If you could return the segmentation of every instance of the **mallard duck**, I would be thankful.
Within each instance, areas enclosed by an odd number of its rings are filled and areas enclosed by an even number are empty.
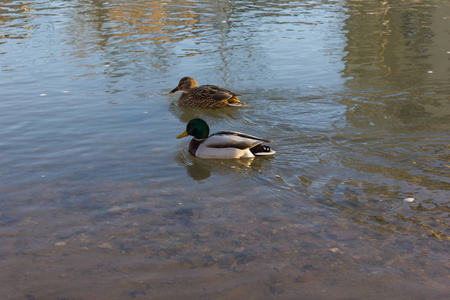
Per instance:
[[[179,82],[178,86],[169,93],[173,93],[182,90],[183,92],[178,100],[180,105],[190,107],[213,108],[219,108],[229,106],[238,106],[245,107],[247,105],[239,100],[237,96],[241,96],[240,95],[226,89],[213,85],[206,85],[198,86],[197,82],[192,77],[183,77]]]
[[[191,141],[189,147],[189,152],[196,157],[204,159],[226,159],[249,158],[253,158],[254,156],[271,155],[275,154],[275,151],[271,150],[271,148],[261,144],[264,142],[270,142],[271,140],[262,139],[257,137],[234,131],[222,131],[209,135],[209,126],[205,121],[199,118],[196,118],[189,121],[184,132],[176,137],[181,138],[190,135],[194,137]]]

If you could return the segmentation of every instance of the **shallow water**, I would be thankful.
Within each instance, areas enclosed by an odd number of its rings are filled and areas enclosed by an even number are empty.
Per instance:
[[[0,299],[260,299],[269,298],[300,299],[447,299],[450,295],[448,285],[449,203],[450,195],[449,106],[450,2],[446,1],[288,1],[3,1],[0,5],[0,237]],[[189,139],[175,139],[192,117],[203,117],[213,130],[232,129],[275,140],[270,145],[278,152],[274,157],[237,161],[202,161],[191,156],[187,150]],[[178,107],[177,96],[168,94],[183,76],[192,76],[201,84],[217,84],[238,92],[249,107],[211,110]]]

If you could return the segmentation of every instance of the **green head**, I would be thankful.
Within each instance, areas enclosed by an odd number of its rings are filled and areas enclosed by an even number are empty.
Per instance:
[[[195,119],[190,120],[187,125],[186,130],[181,134],[177,136],[177,138],[181,138],[190,135],[197,139],[204,139],[208,137],[209,135],[209,127],[207,123],[203,120],[199,118],[195,118]]]

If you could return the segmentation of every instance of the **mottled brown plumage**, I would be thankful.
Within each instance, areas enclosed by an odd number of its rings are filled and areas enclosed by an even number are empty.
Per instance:
[[[237,96],[241,96],[240,95],[226,89],[212,85],[206,85],[198,86],[197,82],[192,77],[183,77],[176,88],[169,93],[174,93],[181,90],[183,91],[178,101],[180,105],[188,107],[215,108],[219,108],[229,106],[238,106],[245,107],[247,105],[239,100]]]

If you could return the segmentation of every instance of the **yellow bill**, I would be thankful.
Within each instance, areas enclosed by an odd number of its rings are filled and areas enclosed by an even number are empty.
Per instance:
[[[175,138],[179,139],[185,137],[189,135],[186,130]]]

